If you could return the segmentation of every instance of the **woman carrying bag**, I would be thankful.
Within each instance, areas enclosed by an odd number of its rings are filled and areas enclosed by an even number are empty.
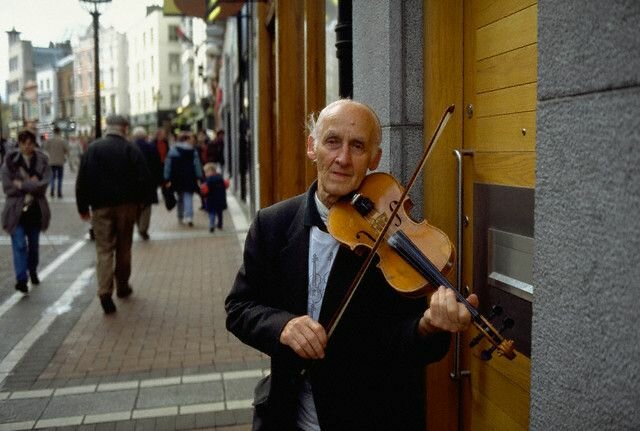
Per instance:
[[[50,211],[46,197],[46,191],[52,175],[47,156],[42,152],[36,149],[36,136],[30,130],[22,130],[18,136],[18,148],[8,153],[1,169],[2,186],[6,197],[5,206],[2,213],[2,222],[3,228],[11,237],[14,267],[16,275],[15,289],[28,294],[27,282],[29,277],[33,286],[40,283],[37,273],[37,268],[39,261],[39,239],[40,233],[48,228],[50,220]]]

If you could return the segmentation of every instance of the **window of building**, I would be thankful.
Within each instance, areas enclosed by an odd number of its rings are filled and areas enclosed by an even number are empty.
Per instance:
[[[169,41],[178,41],[178,34],[177,36],[178,26],[176,25],[169,25],[168,30],[168,37]]]
[[[111,113],[114,114],[116,113],[116,99],[115,94],[111,94],[113,95],[110,95],[110,101]]]
[[[17,80],[13,80],[15,81],[10,81],[8,84],[8,93],[11,94],[15,93],[19,91],[19,81]]]
[[[102,96],[100,97],[101,105],[101,113],[102,115],[106,115],[107,112],[106,101],[104,96]]]
[[[42,80],[40,80],[39,83],[39,89],[41,92],[44,91],[44,85]]]
[[[150,70],[152,77],[155,74],[154,69],[154,56],[151,56],[150,61]]]
[[[149,36],[150,41],[150,45],[153,45],[154,37],[154,30],[152,27],[150,30],[150,38]]]
[[[46,90],[49,91],[50,91],[50,80],[48,77],[46,80]]]
[[[178,84],[171,84],[170,87],[170,105],[175,106],[179,103],[180,99],[180,85]]]
[[[180,71],[180,54],[176,53],[170,53],[169,56],[169,72],[173,74],[178,74]]]
[[[18,57],[16,56],[12,57],[11,56],[9,63],[9,69],[10,71],[14,71],[18,69],[19,63]]]

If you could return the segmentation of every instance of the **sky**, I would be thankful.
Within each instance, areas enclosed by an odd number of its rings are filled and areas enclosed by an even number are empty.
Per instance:
[[[0,96],[6,101],[6,80],[8,76],[8,44],[6,32],[14,28],[21,33],[21,39],[31,41],[33,46],[44,47],[48,46],[50,42],[61,42],[83,32],[92,22],[91,14],[83,7],[94,7],[90,4],[85,3],[78,0],[0,0]],[[100,25],[106,27],[113,26],[119,31],[124,32],[145,16],[146,6],[154,4],[162,5],[162,0],[113,0],[101,7]]]

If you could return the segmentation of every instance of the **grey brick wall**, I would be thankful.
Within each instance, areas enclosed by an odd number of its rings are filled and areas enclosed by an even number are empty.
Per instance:
[[[531,407],[530,430],[572,430],[577,429],[628,430],[640,428],[640,331],[637,325],[640,288],[640,28],[640,1],[562,1],[540,0],[539,4],[538,29],[539,35],[537,141],[537,172],[535,198],[535,237]]]

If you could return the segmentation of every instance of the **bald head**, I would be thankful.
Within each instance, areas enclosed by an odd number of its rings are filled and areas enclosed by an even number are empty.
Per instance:
[[[326,119],[334,115],[339,111],[344,111],[340,108],[354,108],[359,111],[360,110],[370,117],[371,122],[373,125],[373,140],[374,148],[378,148],[381,142],[381,126],[378,117],[371,107],[365,104],[349,99],[340,99],[329,104],[318,114],[317,118],[312,114],[310,118],[308,126],[310,135],[314,142],[314,146],[317,146],[320,137],[325,126]]]

